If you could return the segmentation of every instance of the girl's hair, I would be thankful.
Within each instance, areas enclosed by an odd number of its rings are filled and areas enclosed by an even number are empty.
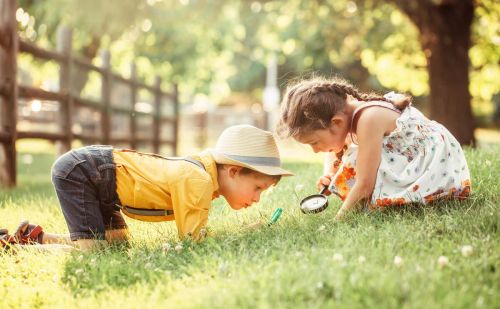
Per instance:
[[[313,130],[324,129],[328,128],[332,117],[339,112],[343,111],[347,103],[348,95],[360,101],[383,101],[391,103],[400,110],[405,109],[411,102],[411,97],[407,96],[397,102],[393,102],[375,93],[363,93],[359,91],[347,81],[340,78],[327,79],[320,77],[315,77],[308,80],[304,80],[288,86],[282,102],[281,115],[277,130],[278,134],[283,138],[292,137],[297,137],[304,133]]]

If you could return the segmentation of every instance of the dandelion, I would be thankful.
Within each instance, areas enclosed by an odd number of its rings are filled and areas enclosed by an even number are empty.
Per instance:
[[[343,256],[339,253],[335,253],[333,256],[333,260],[336,262],[340,262],[343,261]]]
[[[175,246],[175,250],[178,252],[180,252],[183,248],[182,244],[178,244]]]
[[[472,255],[473,251],[473,247],[470,245],[465,245],[461,248],[461,252],[464,257],[470,257],[468,256]]]
[[[443,268],[447,266],[449,263],[449,259],[445,256],[440,256],[438,259],[438,264],[439,268]]]
[[[393,262],[395,266],[399,268],[402,267],[403,263],[403,259],[399,256],[396,256],[395,255],[394,260]]]
[[[361,255],[360,257],[359,255],[358,261],[361,265],[362,264],[366,262],[366,260],[365,256]]]
[[[326,230],[326,226],[325,225],[322,225],[318,228],[318,232],[322,232]]]

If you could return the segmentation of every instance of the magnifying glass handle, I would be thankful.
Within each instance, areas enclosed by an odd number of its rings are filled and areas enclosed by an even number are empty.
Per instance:
[[[320,192],[318,193],[320,194],[324,194],[324,193],[328,188],[328,186],[323,186]]]

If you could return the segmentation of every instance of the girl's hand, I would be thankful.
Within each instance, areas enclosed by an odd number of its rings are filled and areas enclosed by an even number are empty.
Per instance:
[[[316,183],[316,186],[319,192],[324,186],[329,186],[332,180],[333,174],[328,174],[321,176]],[[324,194],[328,196],[329,195],[332,193],[329,190],[325,190]]]

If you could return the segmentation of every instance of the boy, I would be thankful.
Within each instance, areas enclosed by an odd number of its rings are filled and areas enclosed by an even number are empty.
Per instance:
[[[114,149],[109,146],[90,146],[70,151],[59,158],[52,167],[52,179],[70,234],[64,235],[44,233],[40,227],[24,221],[14,235],[3,239],[14,239],[21,244],[72,244],[81,249],[88,249],[102,246],[110,242],[124,241],[128,239],[128,231],[122,213],[132,218],[145,221],[166,221],[175,220],[180,238],[191,237],[195,240],[201,240],[206,234],[204,227],[207,221],[211,201],[222,195],[234,210],[248,207],[259,200],[262,192],[279,181],[282,176],[294,175],[281,168],[279,153],[276,143],[271,133],[249,125],[237,125],[226,129],[220,136],[214,149],[205,150],[196,156],[184,158],[165,158],[158,155],[142,153],[130,150]]]

